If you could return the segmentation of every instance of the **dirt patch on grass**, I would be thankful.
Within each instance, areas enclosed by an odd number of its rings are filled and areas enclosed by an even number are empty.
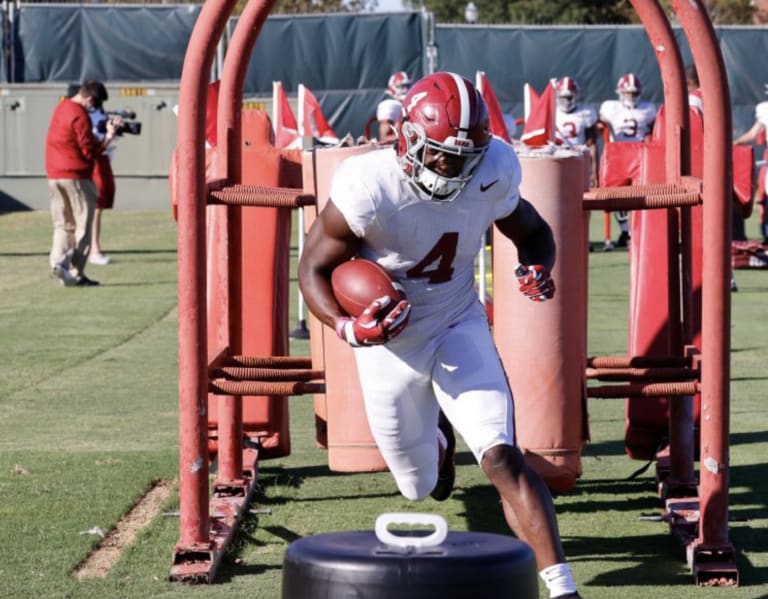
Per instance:
[[[170,495],[175,483],[167,480],[161,480],[154,483],[133,507],[118,522],[115,527],[106,534],[104,538],[85,560],[78,565],[74,572],[76,579],[85,579],[105,577],[111,568],[118,560],[122,552],[135,538],[139,531],[147,525],[154,518]]]

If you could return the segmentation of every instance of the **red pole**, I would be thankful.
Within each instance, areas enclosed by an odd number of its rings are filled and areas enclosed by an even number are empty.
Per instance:
[[[678,183],[682,175],[690,175],[690,129],[686,85],[681,55],[675,38],[667,17],[656,0],[632,0],[632,4],[644,25],[658,62],[664,87],[665,147],[666,183]],[[686,487],[695,488],[694,463],[693,398],[689,396],[670,398],[669,419],[670,445],[670,466],[669,487]],[[680,253],[690,256],[690,246],[685,250],[685,242],[681,245],[677,209],[667,209],[667,220],[669,252],[668,257],[668,325],[671,335],[671,344],[674,355],[682,356],[685,334],[681,322],[680,297],[690,297],[691,287],[681,282]],[[683,268],[683,276],[690,280],[687,269]],[[690,268],[690,259],[683,265]],[[690,244],[690,235],[684,237]],[[685,339],[685,343],[690,343],[690,339]]]
[[[208,505],[207,398],[207,358],[205,312],[205,167],[204,152],[206,87],[217,43],[236,0],[209,0],[203,6],[191,35],[185,58],[180,84],[177,147],[178,165],[178,255],[179,317],[179,427],[180,449],[179,463],[180,529],[179,546],[210,545]]]
[[[630,0],[643,24],[655,53],[660,70],[664,89],[666,174],[668,182],[677,182],[681,174],[690,174],[690,152],[688,102],[682,60],[676,40],[668,20],[657,0]]]
[[[702,348],[701,439],[700,472],[700,523],[697,545],[726,546],[728,541],[729,433],[730,326],[731,322],[730,273],[731,212],[732,206],[732,128],[730,95],[724,65],[714,30],[701,0],[672,0],[672,4],[688,38],[695,63],[701,66],[699,70],[703,100],[706,110],[706,121],[704,129],[703,221]]]
[[[225,177],[230,184],[242,183],[242,133],[241,129],[244,80],[253,47],[275,0],[263,0],[248,3],[241,14],[229,44],[222,71],[217,119],[219,157],[226,166]],[[220,396],[218,407],[218,430],[219,484],[241,479],[243,471],[243,457],[242,396]],[[242,231],[241,206],[227,206],[228,239],[228,262],[227,275],[229,290],[229,346],[231,355],[242,355],[242,294],[241,285]]]

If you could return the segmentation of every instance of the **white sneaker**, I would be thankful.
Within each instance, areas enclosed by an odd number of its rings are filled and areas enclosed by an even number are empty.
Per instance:
[[[62,285],[66,287],[73,286],[77,286],[77,278],[67,269],[63,265],[57,264],[52,268],[53,275],[57,277],[60,281]]]
[[[610,240],[605,240],[604,245],[604,251],[612,251],[614,248],[614,243]]]
[[[97,253],[90,253],[88,260],[89,263],[97,265],[106,265],[111,262],[111,258],[105,254]]]

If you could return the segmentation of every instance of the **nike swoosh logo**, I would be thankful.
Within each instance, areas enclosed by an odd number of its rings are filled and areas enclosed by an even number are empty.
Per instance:
[[[480,186],[480,191],[483,192],[487,191],[489,189],[499,181],[499,179],[496,179],[490,183],[486,185],[485,185],[481,183]]]

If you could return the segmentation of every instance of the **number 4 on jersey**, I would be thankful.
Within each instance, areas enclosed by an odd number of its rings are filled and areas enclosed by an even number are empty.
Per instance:
[[[428,282],[434,284],[447,282],[451,279],[454,269],[452,265],[456,255],[458,239],[458,232],[448,232],[443,234],[438,241],[422,260],[406,273],[409,278],[428,278]]]

